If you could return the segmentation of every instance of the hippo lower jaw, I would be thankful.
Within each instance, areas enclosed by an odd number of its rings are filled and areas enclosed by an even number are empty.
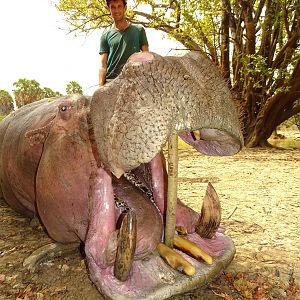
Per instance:
[[[149,216],[144,216],[144,222],[150,221],[153,225],[151,229],[153,237],[146,236],[142,239],[137,239],[136,253],[129,275],[126,281],[120,281],[115,277],[114,262],[116,250],[116,222],[111,225],[110,220],[117,220],[120,214],[116,212],[115,203],[111,201],[114,197],[114,193],[118,193],[118,179],[110,181],[111,176],[103,170],[99,170],[99,189],[95,188],[94,194],[107,194],[101,201],[106,210],[106,219],[98,215],[96,223],[91,222],[85,248],[91,278],[101,293],[113,299],[165,299],[175,294],[182,293],[196,287],[204,284],[210,279],[218,275],[232,260],[235,250],[231,239],[227,237],[218,229],[220,221],[220,208],[215,209],[216,203],[210,199],[217,197],[213,187],[209,184],[202,209],[201,216],[194,211],[178,201],[176,220],[176,224],[186,228],[188,233],[186,237],[214,258],[211,266],[205,263],[178,251],[196,270],[195,274],[189,277],[169,267],[155,250],[161,240],[163,231],[162,222],[165,216],[166,206],[165,202],[167,186],[167,178],[162,154],[158,154],[150,163],[143,165],[132,171],[134,176],[138,176],[143,184],[141,188],[149,187],[153,193],[155,213],[149,211]],[[99,233],[99,219],[107,228]],[[195,231],[200,232],[202,236],[213,237],[212,239],[201,238]],[[107,252],[111,252],[113,258],[107,260]],[[136,207],[129,208],[135,212],[139,218]],[[136,228],[143,231],[144,227],[140,225]],[[214,223],[213,227],[209,228],[208,224]],[[211,217],[215,220],[211,223]],[[131,202],[130,198],[125,201]]]

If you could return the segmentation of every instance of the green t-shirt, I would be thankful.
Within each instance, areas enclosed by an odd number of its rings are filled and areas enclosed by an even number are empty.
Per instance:
[[[106,79],[112,79],[118,76],[122,69],[124,65],[132,54],[140,51],[143,45],[148,45],[146,34],[144,27],[137,25],[130,24],[125,30],[121,31],[114,28],[110,28],[105,31],[102,35],[100,41],[100,54],[108,53],[107,70]]]

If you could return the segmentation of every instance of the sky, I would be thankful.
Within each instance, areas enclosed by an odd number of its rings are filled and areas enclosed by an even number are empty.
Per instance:
[[[22,78],[30,80],[35,80],[39,83],[41,87],[49,87],[54,91],[58,91],[65,95],[66,84],[72,81],[77,81],[82,87],[85,95],[92,95],[97,87],[98,81],[99,55],[99,40],[102,32],[101,28],[88,36],[82,35],[75,37],[75,35],[68,33],[68,24],[64,21],[63,16],[55,7],[53,1],[49,0],[10,0],[1,2],[0,33],[0,90],[6,90],[13,96],[13,83]],[[179,43],[173,42],[162,36],[162,34],[152,29],[146,29],[150,50],[162,55],[167,55],[170,51],[176,47],[181,47]]]

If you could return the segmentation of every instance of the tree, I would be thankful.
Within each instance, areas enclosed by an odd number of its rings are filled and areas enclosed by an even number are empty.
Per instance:
[[[60,96],[62,95],[58,92],[55,92],[49,88],[47,87],[42,88],[36,80],[20,79],[13,83],[13,85],[15,88],[14,93],[17,106],[18,107],[20,107],[38,100],[45,98]]]
[[[66,88],[66,92],[68,95],[73,94],[81,94],[81,95],[83,94],[82,87],[75,81],[71,81],[67,84]]]
[[[39,83],[35,80],[19,79],[19,80],[13,83],[13,85],[15,88],[13,91],[14,94],[17,107],[20,107],[33,102],[39,100],[43,98],[43,89],[41,88]]]
[[[128,10],[128,16],[131,23],[142,23],[145,27],[153,28],[165,32],[182,43],[186,48],[202,52],[219,66],[234,94],[237,104],[241,108],[245,142],[247,146],[251,147],[268,145],[267,140],[278,125],[292,116],[300,112],[300,106],[298,101],[300,97],[300,53],[299,49],[300,35],[300,9],[299,0],[198,0],[135,0]],[[66,19],[70,26],[70,31],[88,32],[110,24],[111,20],[104,0],[99,1],[93,0],[60,0],[56,7],[65,14]]]
[[[4,90],[0,90],[0,115],[6,115],[10,113],[13,109],[13,99],[11,95],[6,91]]]
[[[51,89],[47,87],[44,87],[42,93],[43,97],[41,98],[48,98],[53,97],[62,96],[62,94],[56,91],[55,93],[52,89]]]

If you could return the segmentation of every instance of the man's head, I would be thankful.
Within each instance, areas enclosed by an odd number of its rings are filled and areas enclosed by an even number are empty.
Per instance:
[[[125,19],[125,13],[127,8],[126,5],[127,4],[125,0],[106,0],[107,5],[109,12],[110,10],[111,15],[115,22],[121,21]]]

